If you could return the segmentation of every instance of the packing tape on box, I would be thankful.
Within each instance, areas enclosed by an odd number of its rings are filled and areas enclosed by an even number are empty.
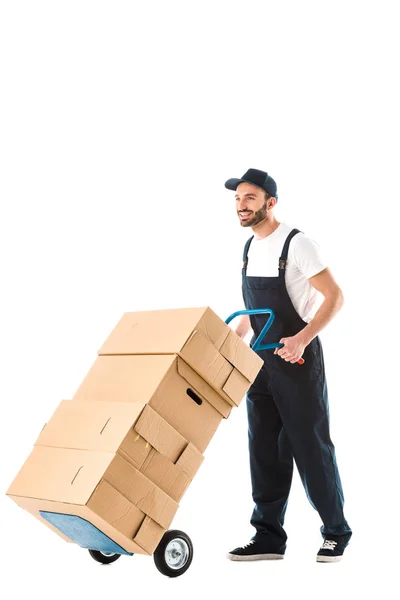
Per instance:
[[[141,436],[138,434],[136,438],[134,440],[135,443],[138,439],[140,439]],[[148,448],[149,447],[149,443],[150,442],[146,441],[146,446],[144,447]]]

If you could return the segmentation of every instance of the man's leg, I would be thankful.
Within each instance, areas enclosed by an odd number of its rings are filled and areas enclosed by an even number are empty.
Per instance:
[[[288,438],[282,426],[282,420],[270,391],[266,372],[262,370],[247,394],[246,402],[248,418],[249,451],[252,488],[252,493],[255,504],[250,523],[257,529],[253,539],[277,549],[285,545],[287,536],[283,528],[284,520],[293,473],[293,457]]]
[[[341,481],[338,470],[334,446],[330,437],[328,396],[321,348],[318,344],[314,360],[306,366],[306,363],[297,369],[297,375],[293,377],[294,371],[286,370],[288,377],[274,380],[274,394],[278,399],[278,404],[285,429],[288,435],[296,464],[304,487],[311,504],[318,511],[323,523],[320,531],[325,538],[328,534],[351,536],[351,530],[344,516],[343,508],[344,499]]]

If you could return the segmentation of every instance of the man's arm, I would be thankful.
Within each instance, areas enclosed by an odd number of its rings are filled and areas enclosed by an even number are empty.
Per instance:
[[[241,315],[239,319],[236,327],[234,330],[237,335],[243,339],[247,334],[250,331],[251,327],[249,316],[250,315]]]
[[[284,347],[275,350],[275,354],[278,354],[287,361],[293,363],[297,362],[304,352],[305,348],[334,317],[343,305],[344,300],[342,291],[334,279],[328,267],[309,279],[312,286],[324,295],[324,300],[313,318],[304,329],[294,336],[287,338],[282,338],[279,342],[284,344]]]
[[[324,295],[324,300],[314,317],[300,333],[305,345],[308,345],[318,334],[333,318],[342,307],[344,302],[343,294],[341,289],[334,279],[328,267],[309,279],[312,286]]]

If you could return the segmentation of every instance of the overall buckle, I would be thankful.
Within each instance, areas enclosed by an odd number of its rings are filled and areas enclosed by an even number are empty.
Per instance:
[[[285,270],[287,262],[287,260],[285,259],[280,258],[279,261],[279,269],[284,270]]]

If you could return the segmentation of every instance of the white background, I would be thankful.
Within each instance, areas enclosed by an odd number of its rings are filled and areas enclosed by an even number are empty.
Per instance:
[[[203,597],[213,589],[231,598],[272,597],[344,598],[369,592],[394,597],[399,530],[398,521],[398,304],[395,292],[398,277],[397,210],[399,199],[399,160],[398,23],[395,17],[396,2],[287,2],[205,2],[2,1],[0,5],[1,299],[1,388],[2,412],[1,459],[1,587],[12,586],[13,595],[49,598],[119,597]],[[249,523],[252,506],[248,468],[245,402],[222,424],[205,453],[206,460],[183,501],[172,525],[189,533],[195,545],[195,560],[186,575],[173,581],[159,574],[149,556],[124,557],[110,567],[100,567],[83,549],[63,541],[4,496],[6,490],[29,453],[40,430],[62,399],[70,399],[95,359],[98,349],[124,311],[210,305],[223,319],[240,307],[241,250],[249,232],[238,225],[232,193],[224,188],[225,179],[242,175],[250,167],[266,170],[278,181],[279,200],[275,217],[315,238],[346,297],[343,310],[321,335],[324,346],[331,411],[331,429],[344,489],[346,516],[355,533],[341,564],[319,565],[314,559],[321,542],[319,517],[309,504],[296,473],[287,513],[288,550],[284,561],[237,564],[226,560],[225,552],[247,541],[254,532]]]

